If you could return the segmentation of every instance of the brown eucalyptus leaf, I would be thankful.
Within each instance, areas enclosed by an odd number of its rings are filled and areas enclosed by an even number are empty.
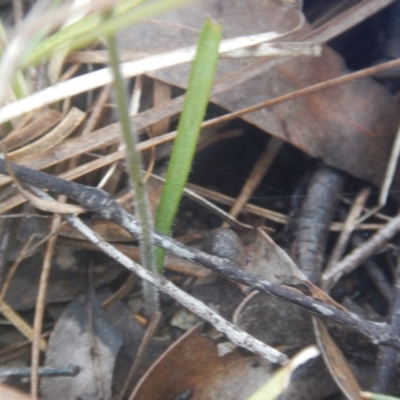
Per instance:
[[[237,349],[220,357],[218,350],[218,345],[211,339],[201,335],[200,331],[196,327],[179,338],[155,363],[141,380],[135,390],[135,394],[130,398],[136,400],[159,400],[185,398],[192,400],[244,400],[265,383],[272,371],[272,365],[260,357],[250,354],[246,354],[241,350]]]
[[[248,264],[248,268],[262,278],[278,283],[291,286],[309,296],[335,306],[340,309],[344,310],[344,307],[337,303],[327,294],[308,279],[284,250],[274,242],[272,238],[262,229],[258,227],[256,239],[253,245],[249,247],[248,251],[250,259]]]
[[[258,339],[272,346],[277,347],[289,355],[301,348],[315,342],[315,338],[310,316],[306,311],[288,302],[257,292],[252,292],[237,308],[234,315],[233,322],[239,327]],[[300,367],[293,375],[290,386],[280,398],[280,400],[307,400],[324,398],[338,391],[337,385],[326,367],[322,357]],[[341,347],[349,361],[352,370],[356,373],[357,379],[366,388],[374,373],[374,363],[376,356],[376,348],[362,336],[341,326],[333,325],[330,330],[335,334],[335,340],[341,343]],[[337,369],[343,364],[333,361]],[[345,378],[348,374],[344,372],[339,378]],[[335,352],[342,352],[337,347]],[[355,378],[349,378],[350,382]]]
[[[327,164],[335,167],[380,186],[393,140],[399,120],[398,107],[393,96],[382,86],[368,77],[347,84],[338,86],[252,113],[242,117],[247,121],[303,150],[311,156],[322,158]],[[136,51],[152,53],[195,44],[197,35],[207,15],[223,22],[224,37],[232,37],[269,31],[288,31],[294,28],[298,22],[297,10],[282,6],[282,2],[270,0],[206,0],[164,15],[156,20],[126,30],[119,37],[123,49],[132,50],[133,44]],[[325,46],[321,57],[298,57],[294,59],[270,62],[263,73],[228,91],[213,98],[215,102],[230,111],[236,111],[326,80],[340,76],[349,72],[338,54]],[[185,87],[190,66],[183,65],[151,73],[154,77],[174,85]],[[217,78],[222,77],[240,68],[260,61],[248,60],[219,60]],[[301,31],[290,37],[291,42],[303,36],[312,29],[306,24]],[[394,189],[400,185],[400,173],[396,173]]]
[[[86,251],[78,250],[68,246],[57,246],[52,263],[48,289],[46,297],[46,303],[53,303],[57,302],[68,301],[75,297],[84,289],[85,277],[87,275],[88,255]],[[10,306],[16,310],[26,310],[35,307],[38,291],[38,287],[43,261],[43,256],[41,252],[23,260],[19,266],[15,274],[7,291],[5,299]],[[95,287],[108,283],[117,277],[124,270],[119,264],[104,257],[104,254],[94,254],[93,280]],[[10,263],[7,267],[6,274],[12,264]]]
[[[288,302],[257,292],[252,292],[247,296],[237,308],[234,314],[233,321],[236,325],[258,339],[273,347],[278,347],[284,351],[296,348],[302,348],[314,342],[313,331],[309,315],[306,311]]]
[[[331,375],[345,396],[350,400],[362,400],[361,390],[352,370],[342,352],[333,340],[324,324],[319,318],[313,317],[313,323],[318,345],[324,359],[325,363],[328,368]]]
[[[143,338],[145,330],[133,316],[132,312],[121,303],[117,302],[103,309],[105,316],[110,322],[119,332],[123,341],[116,360],[113,375],[113,387],[119,393],[123,387],[131,366],[133,362]],[[133,379],[132,379],[130,388],[132,389],[137,382],[162,353],[164,349],[158,342],[153,339],[150,342],[142,359],[138,369]],[[97,297],[102,302],[112,294],[107,290],[104,294]]]
[[[50,338],[45,365],[49,367],[53,367],[64,364],[72,364],[80,367],[80,373],[75,377],[55,377],[42,379],[42,394],[44,400],[52,400],[57,398],[91,400],[110,400],[112,380],[115,362],[118,352],[122,344],[122,339],[118,331],[107,320],[94,295],[88,294],[79,297],[72,301],[66,308],[57,322]]]
[[[249,247],[248,251],[250,258],[248,265],[248,268],[259,276],[270,281],[282,284],[300,285],[309,282],[307,278],[297,267],[293,261],[285,251],[281,247],[277,245],[269,235],[261,229],[257,229],[257,234],[253,245]]]
[[[211,275],[197,279],[192,291],[192,295],[218,312],[222,316],[230,320],[235,309],[243,299],[243,294],[238,286],[227,281],[212,273]]]

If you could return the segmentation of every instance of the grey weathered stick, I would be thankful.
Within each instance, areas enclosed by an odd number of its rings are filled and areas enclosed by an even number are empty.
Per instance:
[[[390,392],[390,387],[396,380],[398,361],[398,352],[392,348],[384,346],[381,346],[379,350],[377,368],[375,380],[371,390],[377,393],[386,393]],[[392,303],[390,309],[390,323],[395,333],[400,333],[400,256],[398,256],[394,290],[392,296]]]
[[[330,225],[339,199],[338,196],[343,186],[344,176],[340,171],[326,166],[320,166],[311,177],[307,190],[307,195],[304,199],[297,214],[292,222],[294,235],[290,252],[292,258],[297,263],[299,268],[313,283],[317,283],[320,279],[324,259],[325,249],[328,238]]]
[[[400,229],[400,214],[394,218],[384,227],[380,230],[362,245],[354,250],[353,252],[348,255],[324,276],[323,280],[330,283],[332,285],[339,280],[342,275],[349,273],[356,268],[368,258],[373,255],[387,243]]]
[[[103,252],[136,274],[141,278],[152,284],[160,290],[169,295],[191,311],[211,324],[220,332],[226,335],[232,342],[241,347],[243,347],[261,356],[274,363],[278,363],[284,365],[289,361],[286,355],[256,339],[229,322],[203,303],[180,289],[164,277],[144,268],[119,251],[104,240],[81,221],[78,217],[70,215],[64,215],[65,219],[91,242],[103,250]],[[41,190],[29,185],[30,189],[37,195],[48,200],[52,198]]]
[[[64,365],[56,367],[38,367],[38,375],[44,377],[56,377],[67,376],[72,377],[76,376],[80,372],[80,368],[75,365]],[[31,368],[23,367],[18,368],[0,368],[0,378],[13,377],[29,377],[31,374]]]
[[[231,280],[241,283],[252,288],[288,301],[301,307],[314,314],[326,317],[336,321],[362,333],[376,344],[385,344],[400,349],[400,337],[394,334],[390,327],[386,324],[367,321],[354,314],[342,311],[331,305],[319,301],[291,288],[260,279],[256,276],[241,270],[231,261],[219,258],[181,244],[168,237],[155,232],[154,237],[155,244],[176,255],[204,266]],[[133,216],[128,213],[113,200],[108,194],[101,190],[71,182],[66,181],[48,174],[17,165],[11,164],[13,170],[16,176],[20,181],[32,184],[59,194],[64,194],[78,202],[92,212],[96,212],[104,218],[112,220],[126,229],[132,234],[139,238],[140,230]],[[4,159],[0,159],[0,173],[8,174]]]

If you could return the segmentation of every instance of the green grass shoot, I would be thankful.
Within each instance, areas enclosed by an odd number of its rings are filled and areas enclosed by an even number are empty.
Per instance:
[[[219,44],[221,39],[221,25],[209,18],[205,23],[199,38],[196,55],[192,67],[182,113],[179,122],[177,135],[173,148],[156,217],[155,228],[161,232],[169,235],[190,171],[202,123],[206,110],[217,64]],[[162,273],[165,250],[157,248],[156,256],[158,272]]]
[[[96,41],[101,37],[115,34],[122,29],[149,18],[151,18],[189,3],[194,0],[160,0],[151,2],[142,0],[125,0],[117,4],[114,9],[112,16],[106,19],[102,18],[102,13],[91,14],[75,23],[63,28],[29,48],[23,62],[23,67],[31,66],[48,58],[61,47],[62,49],[67,42],[70,49],[77,49],[82,48]]]

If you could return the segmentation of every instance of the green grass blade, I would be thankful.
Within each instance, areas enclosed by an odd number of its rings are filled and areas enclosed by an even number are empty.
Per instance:
[[[24,66],[28,66],[36,63],[39,61],[49,57],[58,47],[65,47],[65,43],[69,43],[74,39],[86,34],[99,26],[104,20],[102,13],[97,13],[89,15],[82,19],[61,29],[50,36],[35,44],[26,56],[24,62]],[[115,6],[115,14],[119,14],[124,13],[141,4],[145,0],[127,0]]]
[[[155,225],[156,229],[165,234],[170,234],[171,227],[182,196],[183,190],[187,181],[199,136],[201,124],[204,118],[205,113],[218,59],[218,52],[221,35],[221,25],[210,19],[205,22],[201,33],[195,58],[193,63],[182,113],[179,121],[177,136],[174,144],[158,210]],[[157,248],[157,268],[161,273],[164,255],[164,250]]]
[[[373,393],[367,392],[363,392],[363,397],[364,399],[379,400],[400,400],[400,398],[382,394]]]
[[[100,37],[113,35],[122,29],[128,27],[133,24],[158,15],[188,3],[194,0],[161,0],[150,2],[142,0],[127,0],[115,7],[112,17],[104,19],[101,14],[93,14],[57,32],[32,48],[25,58],[23,64],[24,67],[30,66],[39,62],[48,57],[60,46],[64,46],[66,41],[70,40],[70,49],[75,49],[82,48],[98,40]]]

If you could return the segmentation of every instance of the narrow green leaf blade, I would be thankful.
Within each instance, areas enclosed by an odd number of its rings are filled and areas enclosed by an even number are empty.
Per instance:
[[[196,55],[192,67],[182,113],[179,122],[177,135],[172,152],[164,186],[156,218],[156,229],[165,234],[169,234],[176,213],[188,178],[198,139],[202,122],[204,117],[213,81],[218,59],[218,52],[222,29],[220,24],[208,18],[204,25],[199,40]],[[157,263],[160,273],[165,252],[161,249],[157,249]]]
[[[103,36],[109,36],[115,34],[122,29],[130,26],[134,24],[172,10],[188,3],[194,0],[160,0],[151,2],[142,0],[126,0],[117,5],[111,18],[104,19],[98,14],[92,14],[81,20],[71,25],[64,28],[45,39],[32,48],[25,58],[23,65],[25,67],[35,64],[44,59],[48,58],[59,47],[64,46],[66,41],[70,40],[69,47],[71,50],[82,48],[96,41]]]

